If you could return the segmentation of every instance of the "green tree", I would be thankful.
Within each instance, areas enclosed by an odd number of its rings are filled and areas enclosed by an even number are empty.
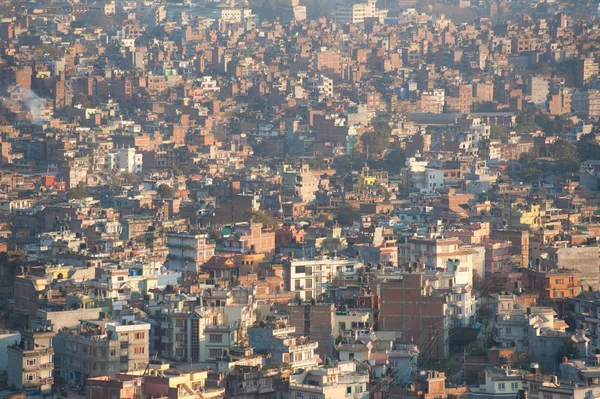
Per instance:
[[[559,168],[559,172],[573,172],[579,169],[580,162],[577,149],[575,145],[565,140],[561,139],[547,146],[547,151],[548,155],[556,160]]]
[[[89,108],[92,106],[89,97],[82,92],[78,92],[74,95],[73,99],[73,103],[76,105],[80,104],[83,108]]]
[[[600,143],[594,139],[582,138],[576,145],[578,154],[580,161],[593,160],[600,160]]]
[[[269,227],[273,228],[278,226],[278,222],[276,218],[271,214],[264,211],[260,210],[249,209],[249,210],[245,212],[244,216],[252,222],[255,223],[261,223],[265,227]]]
[[[359,221],[361,217],[357,210],[349,204],[344,204],[338,208],[335,214],[335,219],[339,225],[346,227],[352,226],[354,222]]]
[[[536,122],[535,115],[526,111],[519,114],[516,119],[516,132],[519,134],[526,134],[540,130],[542,129]]]
[[[157,194],[158,194],[160,198],[172,198],[174,193],[174,191],[172,187],[171,188],[168,184],[162,183],[157,189]]]
[[[88,195],[88,188],[86,184],[82,182],[80,182],[77,186],[67,191],[67,197],[69,200],[76,199],[82,199],[87,197]]]
[[[388,152],[386,156],[385,163],[386,170],[391,173],[400,173],[401,169],[405,166],[406,158],[406,153],[403,149],[399,148],[395,148]]]
[[[498,140],[509,136],[510,133],[507,127],[496,125],[492,125],[490,129],[490,135],[491,139]]]
[[[477,291],[479,291],[481,287],[481,285],[483,281],[482,277],[477,270],[473,270],[473,288]]]
[[[363,151],[366,151],[368,147],[369,154],[374,154],[378,156],[382,155],[388,148],[390,144],[389,140],[391,136],[390,132],[384,129],[376,129],[375,131],[369,132],[364,133],[360,138]]]

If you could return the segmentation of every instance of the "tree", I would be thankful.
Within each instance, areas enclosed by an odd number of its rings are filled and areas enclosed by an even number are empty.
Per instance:
[[[401,169],[405,166],[406,160],[406,154],[404,150],[400,148],[395,148],[388,152],[386,156],[385,162],[386,170],[391,173],[400,173]]]
[[[535,115],[529,112],[522,112],[517,116],[516,121],[516,132],[519,134],[526,134],[540,130],[542,128],[537,124],[535,119]]]
[[[509,131],[507,127],[496,125],[492,125],[490,129],[490,133],[491,139],[498,140],[509,136]]]
[[[377,129],[372,132],[367,132],[363,134],[360,138],[362,146],[364,151],[366,151],[368,147],[369,154],[375,154],[379,156],[387,150],[389,146],[389,139],[391,135],[387,130],[383,129]]]
[[[480,289],[483,281],[482,277],[477,270],[473,270],[473,288],[477,291]]]
[[[265,227],[278,227],[278,222],[276,218],[270,214],[264,211],[258,210],[250,209],[245,212],[244,216],[252,222],[255,223],[261,223]]]
[[[547,146],[547,151],[549,156],[555,159],[560,169],[559,172],[573,172],[579,169],[580,162],[576,146],[568,141],[561,139]]]
[[[160,198],[172,198],[174,193],[174,192],[173,188],[168,185],[164,183],[157,188],[157,194],[158,194]]]
[[[87,197],[88,195],[88,188],[86,184],[82,182],[80,182],[77,186],[71,189],[67,192],[67,197],[69,200],[76,199],[82,199]]]
[[[76,105],[80,104],[83,108],[89,108],[91,107],[91,103],[88,96],[86,95],[82,92],[78,92],[74,95],[73,99],[73,103]]]
[[[353,223],[360,220],[360,215],[355,208],[348,204],[344,204],[338,208],[335,215],[335,219],[338,223],[338,224],[342,226],[349,227],[353,225]]]
[[[600,143],[594,139],[588,139],[584,137],[576,144],[578,154],[580,161],[593,160],[600,160]]]

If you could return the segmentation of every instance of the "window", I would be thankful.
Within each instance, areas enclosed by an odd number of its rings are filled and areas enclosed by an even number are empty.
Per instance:
[[[295,269],[296,273],[298,274],[303,273],[301,274],[305,273],[305,266],[296,266]]]
[[[555,279],[555,284],[560,285],[564,284],[564,279]]]
[[[519,389],[519,384],[516,382],[512,382],[511,385],[511,390],[513,390],[514,391]]]
[[[145,348],[143,347],[136,347],[135,349],[134,347],[134,352],[136,355],[143,354],[144,354],[145,350]]]
[[[35,366],[37,362],[37,359],[27,359],[26,361],[26,365],[29,366]]]
[[[120,348],[122,349],[126,349],[128,346],[128,342],[122,341],[124,342],[120,342]]]
[[[218,334],[210,334],[209,337],[209,342],[214,343],[221,343],[222,341],[222,335]]]
[[[505,383],[498,383],[498,390],[502,392],[502,391],[506,391]]]
[[[116,349],[111,349],[110,352],[110,356],[114,356],[112,357],[116,356]]]
[[[357,386],[355,389],[355,393],[362,393],[363,391],[363,387],[361,386]]]
[[[120,356],[120,363],[127,363],[128,361],[128,356]]]
[[[297,392],[295,396],[296,399],[303,399],[303,393],[299,392]]]
[[[222,355],[222,350],[220,349],[210,349],[209,352],[209,356],[214,358],[223,356]]]
[[[137,332],[134,337],[139,340],[140,339],[144,339],[145,335],[144,332]]]
[[[176,334],[176,341],[185,341],[186,339],[186,334],[184,334],[178,333],[180,334]]]
[[[351,394],[352,392],[352,388],[351,387],[347,387],[347,394]]]
[[[34,373],[30,373],[26,374],[26,380],[28,381],[32,381],[36,379],[36,374]]]
[[[185,327],[186,321],[185,319],[176,319],[175,324],[176,322],[176,327]]]
[[[306,279],[305,282],[305,288],[308,289],[312,289],[312,279]]]
[[[504,330],[506,331],[506,335],[511,335],[512,332],[510,327],[508,327]]]

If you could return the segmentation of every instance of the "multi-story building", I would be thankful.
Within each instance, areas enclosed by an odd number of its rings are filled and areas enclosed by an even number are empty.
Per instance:
[[[540,300],[568,298],[576,296],[580,293],[579,280],[579,272],[575,270],[563,269],[548,271],[538,271],[531,269],[524,271],[522,282],[527,292],[538,292]]]
[[[239,223],[234,226],[234,230],[230,236],[225,241],[225,251],[240,254],[252,254],[259,253],[272,254],[275,250],[275,231],[263,228],[262,223]]]
[[[369,394],[367,384],[369,381],[369,373],[365,370],[360,370],[358,365],[353,361],[339,362],[333,365],[328,361],[327,365],[312,369],[305,373],[294,374],[290,376],[289,391],[290,397],[294,398],[319,399],[369,399]]]
[[[202,264],[210,259],[215,253],[215,244],[209,243],[207,234],[199,234],[172,232],[167,234],[167,245],[169,252],[167,256],[167,266],[169,270],[188,271],[198,272]]]
[[[141,173],[143,168],[143,156],[141,153],[137,153],[135,148],[122,148],[115,152],[108,153],[105,157],[105,168],[111,170],[115,169],[126,172],[135,173]]]
[[[264,327],[259,326],[248,328],[247,332],[250,346],[256,351],[264,351],[271,354],[272,364],[276,366],[282,363],[288,363],[294,372],[299,369],[309,369],[317,366],[318,361],[318,357],[315,352],[318,347],[318,342],[312,341],[306,337],[298,337],[294,336],[297,330],[293,327],[289,327],[282,323],[281,325],[275,324],[270,324]]]
[[[537,107],[544,107],[546,103],[549,92],[549,83],[547,79],[543,76],[531,76],[528,83],[528,88],[531,98],[531,102]]]
[[[320,259],[302,260],[289,260],[285,266],[290,270],[286,274],[286,288],[290,291],[296,292],[299,299],[304,300],[316,299],[325,292],[327,284],[331,282],[335,278],[341,276],[355,276],[363,266],[361,263],[353,259],[330,259],[325,257]]]
[[[149,360],[149,336],[150,324],[136,321],[110,322],[99,320],[97,321],[82,321],[78,327],[73,329],[64,329],[58,333],[56,340],[57,366],[59,374],[70,384],[84,384],[87,378],[95,377],[122,372],[133,372],[145,370]]]
[[[448,309],[449,297],[438,294],[423,273],[404,274],[401,279],[384,281],[381,286],[381,302],[380,329],[401,332],[405,343],[413,343],[421,348],[427,343],[427,356],[434,358],[444,358],[449,352],[449,330],[451,326],[451,318]]]
[[[319,343],[317,350],[322,359],[326,356],[331,356],[334,348],[334,339],[333,334],[335,322],[334,315],[334,304],[316,303],[318,304],[300,304],[302,305],[293,304],[288,306],[290,314],[290,326],[295,329],[295,334],[305,336],[310,336],[312,340]]]
[[[518,392],[522,389],[525,371],[521,370],[514,370],[509,368],[491,367],[487,367],[484,371],[484,383],[477,387],[470,388],[469,394],[469,398],[478,399],[510,399],[515,398]]]
[[[301,169],[289,169],[283,172],[283,190],[288,190],[303,201],[306,202],[312,202],[316,197],[315,193],[318,191],[319,185],[319,178],[310,169],[309,165],[302,165]]]
[[[584,58],[579,61],[577,73],[577,83],[581,86],[588,85],[593,77],[598,76],[599,70],[599,65],[594,58]]]
[[[194,311],[190,312],[180,312],[169,314],[161,324],[162,333],[160,355],[166,357],[187,362],[200,362],[219,359],[227,354],[237,343],[240,325],[236,323],[227,324],[225,314],[209,310],[205,312]]]
[[[25,391],[27,396],[36,396],[50,394],[54,380],[54,355],[53,340],[55,333],[51,331],[39,331],[26,331],[22,333],[20,343],[7,348],[7,364],[8,368],[7,373],[7,382],[8,386],[14,386],[17,390],[21,390]]]

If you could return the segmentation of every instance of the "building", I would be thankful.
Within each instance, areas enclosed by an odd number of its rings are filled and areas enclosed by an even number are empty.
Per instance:
[[[341,24],[360,24],[364,23],[366,18],[379,18],[387,16],[387,10],[378,10],[376,7],[376,0],[369,0],[365,3],[356,3],[337,7],[334,12],[334,18],[336,23]]]
[[[167,261],[167,266],[169,270],[188,271],[199,271],[202,264],[215,255],[215,244],[209,243],[207,234],[197,234],[174,232],[166,233],[168,250]]]
[[[118,170],[131,173],[141,173],[143,170],[143,156],[141,153],[137,153],[135,148],[121,148],[116,152],[108,153],[105,158],[105,168],[111,170]]]
[[[369,375],[368,371],[359,369],[359,366],[353,361],[340,362],[333,364],[329,360],[325,366],[314,368],[305,373],[292,374],[290,377],[289,388],[289,394],[291,398],[322,399],[368,399],[370,395],[366,385],[369,381]]]
[[[18,390],[24,390],[28,397],[49,394],[54,383],[54,355],[53,340],[55,333],[51,331],[24,331],[21,336],[21,340],[19,344],[8,347],[7,352],[7,367],[8,365],[7,382],[8,386],[13,386]]]
[[[599,72],[599,65],[594,58],[589,58],[587,57],[579,60],[577,74],[577,82],[579,86],[584,86],[588,85],[593,77],[597,77]]]
[[[516,370],[496,366],[492,367],[487,367],[484,372],[484,383],[476,387],[469,388],[469,399],[514,399],[523,386],[524,376],[526,372],[522,370]]]
[[[532,269],[528,269],[523,273],[522,283],[526,291],[531,293],[538,292],[540,300],[557,299],[568,298],[573,297],[579,294],[581,289],[579,285],[579,272],[575,270],[565,269],[559,269],[551,271],[537,271]]]
[[[285,265],[288,271],[286,274],[286,289],[295,292],[300,300],[306,301],[319,298],[326,290],[327,284],[331,282],[338,277],[346,276],[355,277],[363,265],[355,259],[329,259],[324,257],[320,259],[301,260],[291,259]]]
[[[309,165],[303,164],[300,169],[289,169],[284,171],[282,185],[284,190],[288,190],[293,195],[297,196],[301,200],[308,203],[314,201],[316,197],[315,193],[319,190],[319,178],[310,169]]]
[[[547,79],[543,76],[531,76],[528,82],[528,90],[531,98],[531,102],[537,107],[541,108],[545,107],[547,99],[549,92],[549,83]]]
[[[273,366],[277,366],[283,363],[289,364],[293,372],[299,369],[309,369],[317,366],[319,358],[315,352],[319,345],[306,337],[295,337],[296,329],[293,327],[289,327],[284,324],[269,323],[265,327],[257,326],[248,328],[247,332],[250,346],[256,351],[264,351],[271,354],[271,361]]]
[[[295,334],[305,336],[310,336],[312,340],[319,343],[317,351],[322,359],[332,355],[334,347],[334,339],[333,334],[335,322],[334,317],[334,304],[326,304],[318,303],[316,304],[292,304],[288,306],[290,317],[290,327],[295,328]]]
[[[275,251],[275,231],[269,229],[265,229],[261,223],[239,223],[234,226],[232,234],[226,238],[224,251],[239,254],[255,254],[262,253],[272,255]]]
[[[380,329],[401,332],[405,343],[412,343],[422,348],[426,341],[429,346],[428,355],[432,358],[441,359],[449,354],[449,329],[451,325],[447,310],[449,297],[437,294],[424,274],[417,273],[403,275],[402,279],[385,281],[381,286],[381,300]]]
[[[150,324],[136,321],[110,322],[101,320],[94,321],[82,321],[78,327],[71,329],[65,328],[58,333],[56,339],[57,371],[68,384],[84,385],[86,379],[123,372],[139,372],[145,369],[149,361],[149,344]]]

